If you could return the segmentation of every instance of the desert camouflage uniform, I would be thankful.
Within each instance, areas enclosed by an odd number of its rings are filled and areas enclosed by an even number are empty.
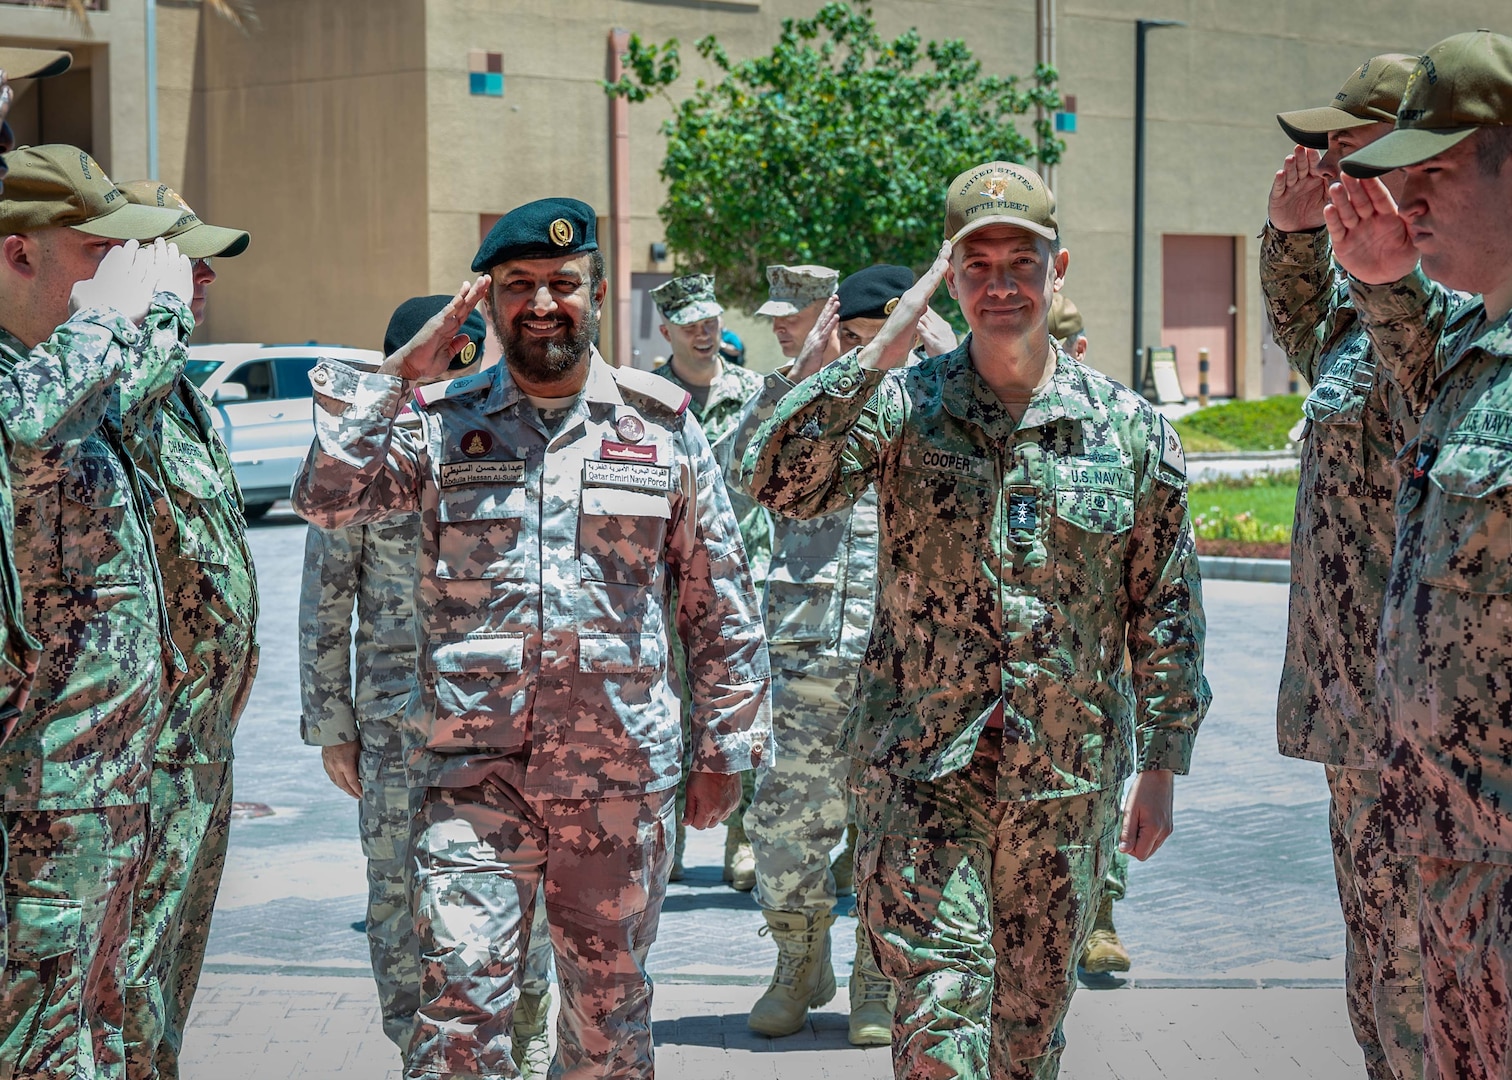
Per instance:
[[[407,1061],[407,1077],[514,1076],[509,1044],[525,927],[543,876],[562,996],[555,1067],[559,1076],[651,1076],[650,987],[643,962],[654,937],[670,861],[674,793],[683,760],[677,697],[667,678],[667,639],[676,631],[688,645],[695,768],[720,774],[750,769],[770,751],[766,650],[734,517],[715,461],[699,427],[684,421],[687,395],[647,372],[611,368],[594,354],[582,393],[557,426],[549,426],[502,366],[450,382],[427,397],[418,436],[392,424],[406,388],[401,380],[322,363],[314,371],[318,441],[295,483],[294,506],[315,524],[328,529],[420,510],[422,523],[416,599],[421,685],[405,717],[411,779],[428,787],[415,831],[415,916],[423,954],[422,1003]],[[665,602],[673,584],[680,598],[675,612]]]
[[[1064,1040],[1061,1027],[1115,842],[1120,784],[1135,767],[1186,772],[1198,724],[1210,697],[1201,669],[1204,623],[1180,442],[1142,399],[1065,355],[1017,424],[977,375],[969,360],[970,337],[952,352],[889,375],[861,369],[854,352],[827,366],[787,395],[742,461],[750,490],[772,510],[806,516],[835,511],[875,483],[880,503],[877,605],[872,637],[861,668],[858,707],[845,729],[842,747],[856,758],[858,901],[883,970],[898,991],[893,1044],[897,1076],[1054,1077]],[[1125,642],[1132,657],[1132,681],[1124,669]]]
[[[847,825],[849,758],[839,750],[841,729],[854,701],[856,677],[871,629],[874,598],[877,533],[877,498],[869,488],[850,506],[810,520],[773,516],[774,550],[762,601],[773,673],[773,726],[779,752],[758,774],[756,797],[746,819],[756,860],[758,901],[766,910],[829,914],[837,896],[829,858]],[[781,371],[768,375],[760,395],[750,402],[735,438],[735,452],[742,457],[759,426],[768,419],[794,385]]]
[[[416,632],[413,601],[419,546],[419,514],[406,514],[388,521],[324,531],[313,527],[307,533],[300,610],[301,735],[308,745],[322,746],[361,741],[359,832],[367,867],[368,900],[365,925],[385,1035],[402,1050],[407,1048],[419,1004],[420,962],[410,905],[409,833],[424,791],[406,784],[400,720],[416,682]],[[357,612],[356,636],[353,642],[352,619],[354,604]]]
[[[1504,1078],[1512,1071],[1512,800],[1512,689],[1507,661],[1512,646],[1512,320],[1487,325],[1483,301],[1449,294],[1418,272],[1389,286],[1352,285],[1353,297],[1379,355],[1420,422],[1416,438],[1402,454],[1396,501],[1397,542],[1387,587],[1377,672],[1388,726],[1389,754],[1381,774],[1381,811],[1387,846],[1418,858],[1422,892],[1419,915],[1425,1000],[1425,1077]]]
[[[246,537],[240,492],[226,447],[214,429],[207,402],[196,387],[181,375],[160,405],[127,427],[126,444],[138,467],[144,492],[150,495],[153,534],[173,640],[188,665],[167,696],[166,716],[154,747],[146,851],[134,902],[127,968],[127,1070],[130,1080],[176,1079],[183,1034],[200,975],[228,845],[232,796],[232,739],[256,671],[258,601],[255,570]]]
[[[80,312],[30,355],[15,337],[0,330],[0,412],[15,491],[15,555],[25,603],[25,623],[43,646],[32,697],[0,755],[5,825],[11,848],[5,888],[11,947],[0,991],[0,1060],[19,1076],[123,1077],[123,988],[131,903],[143,849],[151,749],[162,714],[165,674],[183,668],[170,636],[137,469],[122,445],[123,431],[177,375],[183,349],[142,347],[162,335],[185,339],[193,319],[178,298],[159,293],[141,329],[114,312]],[[129,369],[130,384],[113,385]]]
[[[1416,425],[1376,357],[1333,262],[1326,230],[1284,234],[1267,224],[1261,251],[1261,281],[1276,341],[1312,388],[1303,406],[1307,421],[1293,539],[1288,641],[1278,701],[1277,730],[1281,754],[1324,763],[1330,794],[1330,829],[1338,891],[1347,931],[1345,967],[1348,1013],[1371,1080],[1417,1078],[1422,1072],[1422,978],[1416,926],[1417,859],[1394,854],[1382,843],[1378,799],[1384,725],[1376,698],[1376,644],[1395,534],[1392,505],[1396,481],[1394,458]]]

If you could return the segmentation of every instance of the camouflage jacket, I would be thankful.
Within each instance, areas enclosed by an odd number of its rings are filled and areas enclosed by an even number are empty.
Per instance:
[[[383,724],[395,727],[416,684],[416,635],[414,597],[419,549],[420,515],[405,514],[388,521],[327,530],[311,528],[307,534],[301,595],[299,643],[302,710],[301,735],[306,744],[323,746],[358,741],[360,727]],[[352,625],[354,607],[358,617],[354,644]]]
[[[173,640],[188,669],[175,680],[152,758],[156,762],[181,765],[230,761],[235,726],[248,696],[257,665],[256,627],[258,599],[255,570],[247,539],[240,492],[225,445],[213,427],[210,411],[201,392],[181,374],[126,433],[126,446],[138,466],[144,491],[150,496],[153,538]],[[183,348],[175,339],[166,346]]]
[[[152,746],[161,719],[166,676],[183,665],[169,634],[148,520],[136,468],[123,443],[122,424],[136,422],[145,399],[116,384],[129,365],[140,393],[149,396],[174,378],[184,350],[145,346],[165,334],[185,340],[193,325],[188,309],[173,297],[160,293],[140,330],[115,312],[81,312],[30,354],[11,334],[0,331],[0,413],[15,493],[15,553],[28,627],[43,646],[32,696],[0,758],[6,809],[66,809],[145,802]]]
[[[773,553],[763,595],[763,609],[773,667],[796,673],[812,672],[830,677],[843,673],[853,675],[864,654],[871,631],[875,598],[878,523],[876,491],[868,487],[847,508],[805,520],[779,515],[773,517]],[[739,464],[755,434],[794,385],[782,371],[769,374],[759,395],[749,401],[734,437],[730,486],[740,488]]]
[[[1368,337],[1348,296],[1348,284],[1333,265],[1326,230],[1285,234],[1268,225],[1263,236],[1260,269],[1262,287],[1276,341],[1312,388],[1302,407],[1307,419],[1293,537],[1287,645],[1277,707],[1277,746],[1286,755],[1340,766],[1379,768],[1385,728],[1376,701],[1376,642],[1395,532],[1392,502],[1395,489],[1395,455],[1416,427],[1392,381],[1379,369]]]
[[[1463,298],[1432,284],[1419,271],[1395,284],[1374,287],[1352,282],[1353,297],[1378,351],[1414,413],[1422,413],[1417,438],[1403,451],[1396,507],[1397,543],[1385,597],[1378,672],[1392,755],[1382,772],[1382,804],[1388,842],[1396,851],[1463,861],[1512,864],[1512,688],[1506,662],[1512,654],[1512,318],[1487,325],[1481,298]]]
[[[707,399],[701,408],[694,399],[689,406],[699,422],[721,468],[728,477],[732,460],[738,460],[734,450],[734,436],[746,406],[762,389],[763,381],[759,374],[725,360],[721,375],[710,385]],[[773,548],[773,523],[767,511],[744,493],[730,488],[728,495],[738,521],[753,581],[758,587],[765,579]],[[656,369],[656,373],[691,393],[691,387],[678,377],[669,362]]]
[[[888,375],[861,369],[854,351],[825,367],[786,396],[744,456],[743,473],[756,497],[779,514],[814,515],[838,510],[875,483],[880,505],[877,611],[860,678],[860,700],[841,741],[848,753],[909,779],[936,779],[967,766],[990,716],[1002,704],[1004,749],[997,787],[1003,799],[1049,798],[1101,790],[1123,781],[1133,768],[1185,771],[1210,694],[1201,670],[1205,626],[1180,443],[1143,399],[1062,353],[1053,377],[1016,424],[971,365],[969,336],[955,351]],[[1132,682],[1124,667],[1125,641],[1132,659]]]
[[[502,365],[425,392],[418,435],[392,422],[406,394],[402,380],[322,362],[311,374],[316,391],[317,441],[294,484],[294,506],[322,529],[371,522],[418,510],[422,521],[416,597],[420,692],[406,715],[412,783],[465,787],[487,776],[500,756],[529,753],[523,791],[534,797],[581,798],[659,790],[677,784],[682,754],[678,698],[667,679],[668,635],[678,633],[687,647],[694,770],[726,773],[752,769],[770,750],[769,670],[765,642],[736,524],[714,456],[697,424],[686,422],[687,394],[651,373],[611,367],[594,354],[584,390],[553,435]]]

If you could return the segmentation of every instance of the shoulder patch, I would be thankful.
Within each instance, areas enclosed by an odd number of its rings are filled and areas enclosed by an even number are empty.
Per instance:
[[[653,400],[674,414],[681,414],[686,410],[692,399],[691,394],[670,380],[653,372],[627,367],[616,367],[611,369],[616,383],[624,389]]]
[[[421,408],[428,408],[440,401],[474,392],[480,389],[485,389],[490,385],[491,371],[485,371],[465,376],[442,383],[419,386],[414,389],[414,398]]]
[[[1160,418],[1161,452],[1161,464],[1184,478],[1187,474],[1184,452],[1179,436],[1163,415]]]

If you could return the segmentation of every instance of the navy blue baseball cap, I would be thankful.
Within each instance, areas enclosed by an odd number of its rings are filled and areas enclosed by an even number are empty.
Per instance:
[[[555,197],[535,201],[515,208],[497,221],[483,241],[472,263],[472,271],[481,273],[502,262],[515,259],[554,258],[599,250],[596,238],[596,214],[590,205],[576,199]]]

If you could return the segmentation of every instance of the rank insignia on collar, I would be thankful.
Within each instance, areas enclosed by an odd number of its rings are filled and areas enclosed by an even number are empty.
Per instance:
[[[465,433],[461,440],[461,451],[469,457],[480,457],[486,454],[493,448],[494,440],[490,433],[481,429],[475,429]]]
[[[645,437],[645,427],[643,422],[639,417],[632,415],[623,415],[616,421],[616,429],[621,439],[628,443],[638,443]]]

